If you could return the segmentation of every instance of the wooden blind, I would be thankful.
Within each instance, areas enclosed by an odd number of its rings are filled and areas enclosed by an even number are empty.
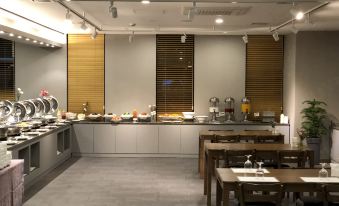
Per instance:
[[[284,40],[282,36],[280,36],[280,40],[276,42],[271,35],[261,35],[257,36],[249,36],[247,45],[246,64],[246,96],[251,100],[252,108],[252,112],[275,111],[276,119],[278,121],[281,110],[283,106],[283,79],[284,45]]]
[[[157,35],[156,38],[156,100],[157,112],[158,114],[171,113],[180,113],[184,111],[193,111],[193,106],[194,104],[193,99],[194,71],[194,35],[187,35],[185,43],[181,43],[181,35]]]
[[[14,43],[15,42],[4,39],[0,39],[0,100],[15,100],[15,54]]]
[[[74,35],[68,35],[68,111],[79,113],[82,112],[82,103],[89,102],[88,113],[104,113],[104,95],[105,91],[104,86],[104,35],[97,35],[96,39],[91,39],[90,35]]]

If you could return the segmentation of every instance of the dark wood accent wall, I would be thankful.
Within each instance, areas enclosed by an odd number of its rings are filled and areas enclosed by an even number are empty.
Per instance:
[[[280,36],[280,40],[276,42],[271,35],[259,35],[257,36],[249,36],[246,55],[246,83],[245,92],[247,97],[251,100],[252,106],[252,112],[274,111],[276,115],[276,119],[278,122],[281,110],[283,106],[283,78],[284,56],[284,40],[283,36]]]
[[[193,111],[194,101],[194,35],[187,35],[185,43],[181,42],[181,35],[157,35],[156,38],[156,102],[158,114],[171,113],[180,113],[184,111]]]
[[[0,39],[0,100],[4,100],[6,99],[11,100],[15,100],[15,43],[12,41],[4,39]]]

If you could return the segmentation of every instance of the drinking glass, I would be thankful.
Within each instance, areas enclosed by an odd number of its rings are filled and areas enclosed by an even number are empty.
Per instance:
[[[256,171],[256,175],[255,173],[256,177],[264,177],[264,171],[262,167],[263,163],[264,162],[257,162],[257,163],[259,166]]]
[[[253,155],[244,155],[248,158],[247,159],[244,164],[244,168],[247,169],[251,169],[252,167],[252,162],[250,161],[250,157]]]
[[[319,172],[319,176],[320,178],[324,178],[328,177],[328,171],[325,169],[326,163],[321,163],[322,168]]]

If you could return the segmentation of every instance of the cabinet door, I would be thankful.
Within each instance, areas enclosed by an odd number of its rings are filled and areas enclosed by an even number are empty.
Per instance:
[[[107,124],[101,125],[97,124],[99,125],[94,125],[94,153],[115,153],[116,149],[116,126],[114,125]]]
[[[54,165],[57,160],[57,133],[53,133],[40,139],[40,157],[41,159],[40,166],[42,170],[43,171],[44,171],[50,168]]]
[[[74,124],[73,126],[74,130],[73,141],[72,148],[73,146],[73,152],[80,153],[93,153],[93,125],[89,124]]]
[[[178,125],[162,125],[160,126],[159,127],[159,153],[168,154],[180,154],[180,126]]]
[[[119,153],[136,153],[137,151],[136,131],[136,127],[139,125],[118,125],[116,128],[116,152]]]
[[[199,126],[193,125],[187,125],[185,126],[181,126],[181,153],[184,154],[198,154],[199,152],[199,133],[200,129],[203,129]]]
[[[139,125],[137,128],[137,153],[158,153],[158,141],[159,143],[158,134],[158,126],[150,125]]]

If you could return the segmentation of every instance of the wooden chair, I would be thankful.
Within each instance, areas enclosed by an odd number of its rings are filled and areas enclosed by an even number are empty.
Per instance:
[[[237,135],[216,135],[216,139],[215,143],[238,143],[239,141],[239,136]]]
[[[257,136],[256,141],[257,139],[257,143],[272,143],[270,144],[275,143],[284,143],[283,137],[285,136],[282,135],[278,135],[280,136]]]
[[[252,157],[250,159],[252,163],[255,158],[255,151],[253,150],[228,150],[223,154],[225,154],[224,159],[224,164],[226,168],[235,167],[244,167],[244,164],[247,159],[248,158],[244,155],[252,155]]]
[[[246,136],[241,136],[239,140],[241,142],[257,143],[258,143],[258,136],[256,135],[250,135]],[[246,131],[251,131],[256,132],[267,131],[269,130],[243,130]]]
[[[254,206],[276,205],[280,206],[282,202],[283,198],[283,185],[279,184],[267,184],[261,183],[257,184],[249,183],[241,183],[239,186],[239,191],[238,193],[240,197],[239,198],[240,205],[243,206],[249,205]]]
[[[263,162],[263,166],[266,168],[278,168],[278,152],[276,150],[268,151],[260,151],[256,150],[255,154],[255,158],[256,162]]]
[[[211,143],[219,143],[223,143],[222,141],[220,142],[219,142],[218,137],[220,135],[215,135],[215,136],[214,140],[211,140]],[[233,138],[229,138],[230,140],[230,142],[227,142],[227,138],[225,136],[224,140],[225,138],[225,142],[224,143],[233,143],[232,140],[234,141]],[[235,130],[207,130],[210,131],[227,131],[231,132]],[[221,138],[220,139],[221,141]]]
[[[330,205],[339,205],[339,184],[328,184],[326,185],[322,185],[323,190],[323,194],[324,204],[325,206]]]
[[[294,151],[278,151],[278,168],[300,168],[305,168],[306,157],[306,153],[304,151],[300,151],[296,150]]]

